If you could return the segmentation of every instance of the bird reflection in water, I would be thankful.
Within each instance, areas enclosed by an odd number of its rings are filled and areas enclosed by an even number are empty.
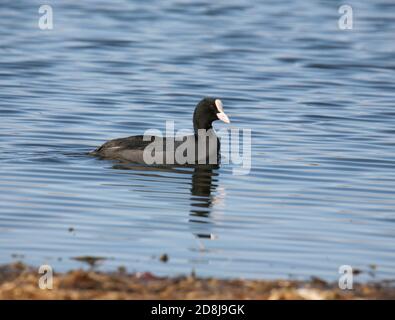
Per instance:
[[[218,166],[210,166],[206,165],[204,166],[196,166],[192,175],[191,194],[191,204],[192,208],[190,212],[190,217],[189,222],[191,223],[192,233],[197,237],[203,239],[215,239],[218,237],[211,232],[213,222],[209,219],[212,207],[215,202],[216,198],[213,197],[218,185],[218,171],[217,173]]]
[[[191,186],[190,190],[191,194],[190,198],[191,202],[190,216],[189,220],[191,231],[198,239],[208,239],[212,240],[218,238],[213,232],[213,223],[211,215],[211,211],[214,205],[219,204],[223,201],[224,193],[222,189],[218,187],[218,171],[219,165],[200,165],[179,167],[163,166],[145,166],[138,164],[122,163],[118,163],[112,166],[114,169],[127,170],[132,170],[137,174],[146,176],[153,174],[158,177],[158,173],[163,172],[169,172],[177,174],[186,174],[191,175]],[[215,192],[219,194],[214,196]]]

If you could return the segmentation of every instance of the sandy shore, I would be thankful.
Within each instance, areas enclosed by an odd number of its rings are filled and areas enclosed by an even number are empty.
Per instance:
[[[395,288],[394,283],[385,282],[362,284],[354,284],[354,289],[345,291],[338,288],[337,283],[328,283],[319,279],[313,279],[306,282],[282,280],[271,281],[259,280],[224,280],[212,278],[197,278],[192,276],[169,278],[157,277],[150,273],[127,274],[124,270],[112,273],[103,273],[95,271],[76,270],[61,274],[54,273],[52,290],[39,288],[38,283],[40,276],[37,268],[30,267],[20,263],[0,266],[0,299],[395,299]]]

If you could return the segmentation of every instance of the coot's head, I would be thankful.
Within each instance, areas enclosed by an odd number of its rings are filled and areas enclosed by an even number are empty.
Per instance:
[[[223,105],[220,99],[216,98],[206,97],[201,100],[196,107],[194,112],[193,119],[194,129],[196,133],[198,129],[205,129],[207,130],[212,128],[212,121],[220,120],[226,123],[230,123],[230,120],[224,112]]]

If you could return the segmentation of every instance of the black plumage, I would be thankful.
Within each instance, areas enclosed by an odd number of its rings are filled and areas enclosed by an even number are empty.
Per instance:
[[[219,140],[216,136],[211,123],[219,119],[227,123],[231,122],[224,113],[221,100],[214,98],[206,97],[199,102],[194,111],[193,116],[194,135],[182,137],[181,141],[177,140],[173,137],[145,137],[142,135],[133,136],[111,140],[105,143],[89,154],[108,159],[113,159],[141,163],[145,163],[143,154],[147,147],[155,141],[156,145],[162,144],[162,148],[163,152],[159,158],[162,158],[162,164],[177,164],[177,162],[173,163],[167,163],[166,153],[173,152],[184,143],[194,144],[195,153],[194,162],[200,161],[200,155],[205,154],[207,159],[211,153],[216,153],[218,159],[220,148]],[[205,133],[214,140],[214,144],[209,146],[209,142],[204,143],[206,150],[198,150],[198,140],[200,135]],[[168,141],[169,138],[173,141]]]

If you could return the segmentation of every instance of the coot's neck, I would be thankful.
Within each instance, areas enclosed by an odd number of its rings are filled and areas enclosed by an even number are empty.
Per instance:
[[[194,126],[194,132],[196,136],[198,134],[198,129],[203,129],[207,131],[208,130],[213,128],[212,125],[212,121],[207,119],[199,119],[199,120],[194,118],[193,124]]]
[[[193,125],[193,131],[195,132],[195,136],[196,134],[197,136],[199,128],[200,129],[203,129],[207,131],[213,128],[212,124],[199,125],[195,123]]]

